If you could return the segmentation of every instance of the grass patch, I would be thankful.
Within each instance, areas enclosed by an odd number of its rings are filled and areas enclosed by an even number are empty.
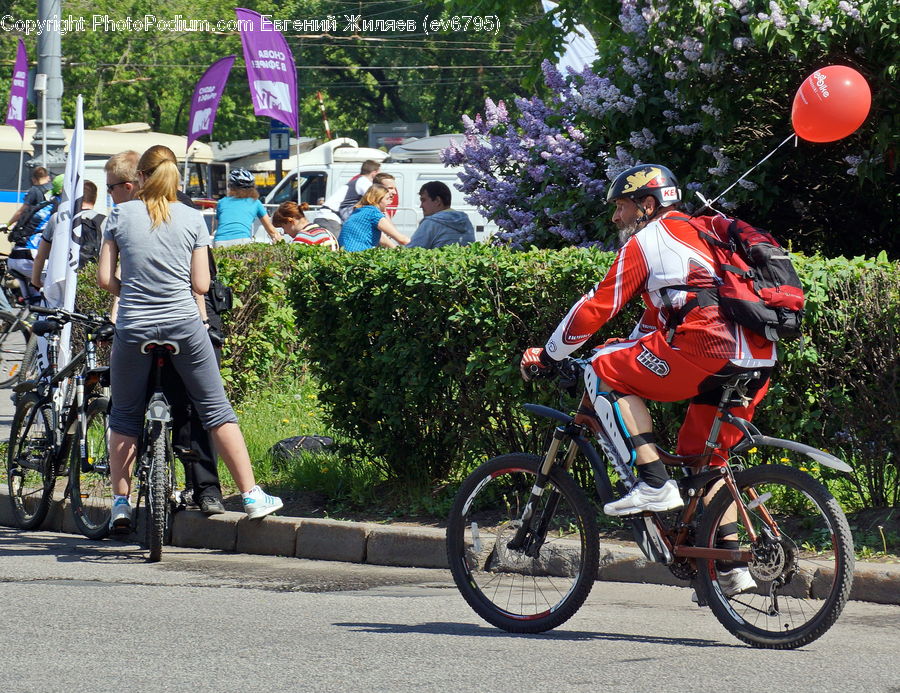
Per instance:
[[[362,504],[376,500],[375,487],[384,480],[382,473],[375,464],[347,455],[347,442],[329,428],[318,400],[318,388],[314,380],[305,376],[297,379],[283,378],[250,395],[235,407],[257,479],[269,489],[281,493],[317,493],[326,496],[329,504]],[[279,441],[301,435],[316,435],[333,437],[336,446],[323,452],[302,452],[295,458],[285,461],[273,456],[270,449]],[[220,461],[220,475],[225,493],[236,491],[224,465]]]

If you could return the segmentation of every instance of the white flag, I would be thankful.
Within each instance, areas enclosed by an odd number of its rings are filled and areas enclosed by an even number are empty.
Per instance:
[[[566,35],[562,49],[562,53],[559,57],[556,67],[564,77],[568,74],[566,68],[571,67],[574,71],[579,73],[586,67],[590,66],[598,59],[596,43],[590,33],[585,26],[580,24],[575,26],[575,31],[571,32]],[[557,8],[557,4],[548,0],[542,0],[542,5],[545,13],[550,13]],[[561,24],[554,16],[553,21],[554,25],[561,28]]]
[[[84,132],[81,94],[77,97],[75,125],[66,162],[63,191],[56,215],[54,232],[44,285],[44,295],[50,305],[62,307],[67,310],[73,310],[77,285],[77,271],[80,254],[81,226],[81,213],[84,173]],[[71,327],[68,323],[62,332],[59,347],[59,367],[64,366],[69,361]]]

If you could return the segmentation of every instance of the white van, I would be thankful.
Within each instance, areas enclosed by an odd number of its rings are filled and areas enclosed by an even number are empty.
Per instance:
[[[497,229],[496,225],[486,219],[473,207],[466,204],[454,184],[458,182],[459,167],[445,167],[438,159],[418,161],[404,155],[402,161],[394,161],[395,148],[390,155],[380,150],[358,146],[357,142],[347,137],[328,141],[313,150],[283,161],[285,176],[265,199],[265,204],[271,215],[281,202],[289,201],[306,202],[311,208],[307,215],[312,221],[316,216],[316,210],[332,193],[359,173],[363,160],[382,161],[381,171],[389,173],[395,177],[399,198],[398,208],[392,220],[399,231],[411,237],[423,217],[419,204],[419,190],[428,181],[441,181],[448,185],[453,196],[452,207],[467,214],[471,220],[478,240],[484,240]],[[425,141],[439,138],[426,138],[417,142],[422,144],[422,149],[434,150]],[[300,183],[298,191],[297,176],[298,166]]]

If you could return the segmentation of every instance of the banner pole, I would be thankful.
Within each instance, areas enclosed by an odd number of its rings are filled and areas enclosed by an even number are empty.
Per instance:
[[[182,186],[182,192],[186,194],[187,183],[188,171],[188,163],[189,159],[190,149],[187,150],[185,157],[184,168]]]
[[[23,135],[21,142],[19,162],[17,184],[17,195],[16,200],[17,204],[21,204],[21,190],[22,186],[21,184],[23,168],[25,141]]]

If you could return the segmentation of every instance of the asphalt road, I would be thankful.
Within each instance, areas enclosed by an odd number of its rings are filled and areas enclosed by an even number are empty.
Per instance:
[[[900,607],[851,602],[835,627],[817,642],[793,653],[755,650],[736,641],[707,611],[691,604],[689,589],[599,582],[583,609],[559,630],[540,636],[513,636],[482,623],[457,594],[447,572],[216,553],[203,550],[168,548],[161,564],[149,565],[138,547],[113,542],[93,543],[76,536],[0,529],[0,691],[199,691],[262,693],[268,691],[429,691],[490,693],[504,691],[729,691],[855,691],[900,693],[896,654],[900,633]]]

